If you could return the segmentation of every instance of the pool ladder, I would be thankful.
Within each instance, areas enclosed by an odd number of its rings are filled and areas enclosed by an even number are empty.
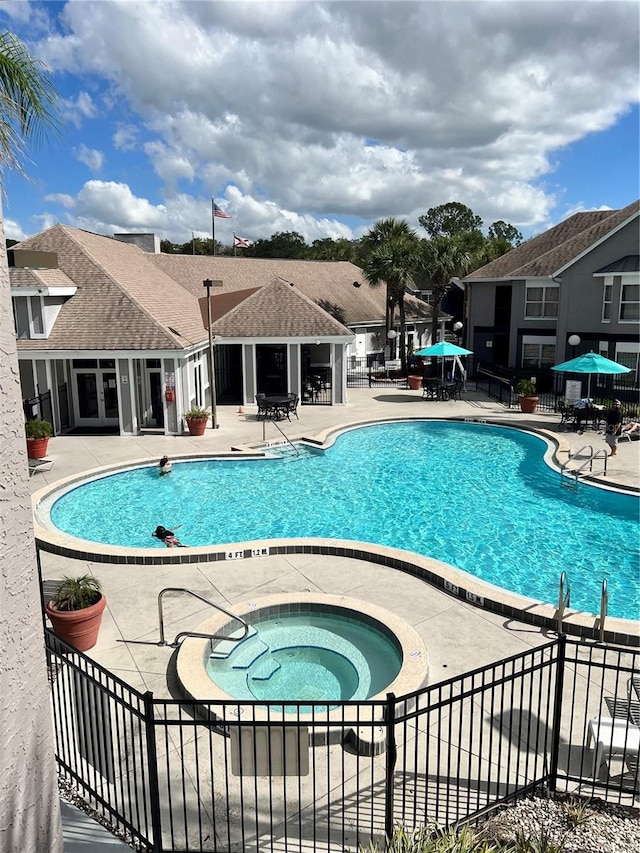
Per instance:
[[[556,617],[557,633],[562,635],[563,631],[562,627],[565,609],[570,606],[570,595],[571,591],[566,572],[561,573],[559,584],[559,594],[558,607]],[[604,637],[605,623],[608,611],[608,586],[606,578],[602,582],[601,590],[600,613],[597,629],[598,633],[597,641],[601,643],[604,643]]]
[[[188,637],[225,640],[233,642],[241,642],[247,635],[249,631],[249,624],[239,616],[190,589],[169,587],[161,590],[158,595],[159,641],[131,640],[118,639],[119,642],[163,646],[178,647],[182,639]],[[182,631],[176,635],[172,643],[168,643],[165,638],[163,604],[164,595],[169,593],[187,594],[205,603],[239,622],[243,627],[242,633],[232,637],[227,635],[207,634],[191,631]]]
[[[560,481],[561,487],[568,488],[577,491],[578,486],[581,477],[587,474],[597,473],[601,473],[606,477],[607,469],[607,461],[608,455],[606,449],[602,448],[594,452],[593,446],[589,444],[584,446],[573,454],[570,449],[567,461],[562,465],[560,473],[561,480]],[[575,460],[585,452],[589,455],[576,467],[568,467],[575,464]],[[593,471],[593,464],[598,460],[603,460],[603,466],[601,470]]]

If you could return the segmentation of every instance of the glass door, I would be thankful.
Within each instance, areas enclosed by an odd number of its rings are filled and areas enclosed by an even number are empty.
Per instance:
[[[89,370],[75,370],[76,410],[76,424],[80,426],[109,427],[118,426],[119,422],[118,417],[119,410],[118,403],[117,377],[115,372],[101,369]]]

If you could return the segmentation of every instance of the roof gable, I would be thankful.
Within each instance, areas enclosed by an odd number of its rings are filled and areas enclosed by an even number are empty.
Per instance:
[[[214,316],[213,327],[216,335],[229,338],[241,337],[252,338],[281,338],[343,336],[353,336],[351,331],[292,285],[277,279],[254,291],[217,321]],[[216,299],[220,300],[222,296],[214,297],[213,305],[215,310]]]
[[[568,265],[613,231],[638,214],[640,202],[636,201],[623,209],[611,211],[593,211],[577,213],[540,235],[529,240],[497,259],[466,276],[464,280],[469,282],[505,278],[520,278],[550,276]]]

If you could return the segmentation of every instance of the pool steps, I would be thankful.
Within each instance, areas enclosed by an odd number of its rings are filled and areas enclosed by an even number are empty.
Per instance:
[[[243,637],[244,628],[242,627],[231,632],[228,639],[217,642],[214,648],[210,651],[209,660],[224,660],[228,659],[232,652],[240,647],[244,643],[251,638],[257,635],[256,629],[250,625],[247,634]]]

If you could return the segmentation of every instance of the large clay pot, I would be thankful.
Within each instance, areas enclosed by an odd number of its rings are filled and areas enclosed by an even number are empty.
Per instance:
[[[186,419],[189,432],[190,435],[195,436],[200,436],[204,434],[206,429],[208,418],[192,418],[194,417]]]
[[[52,602],[48,602],[46,606],[46,612],[52,624],[54,633],[61,639],[80,651],[87,651],[96,645],[102,617],[106,604],[106,598],[102,594],[100,600],[92,605],[83,609],[74,611],[59,611],[52,606]]]
[[[422,377],[415,375],[410,375],[407,377],[408,385],[410,390],[421,390],[422,386]]]
[[[532,414],[536,411],[539,399],[537,396],[533,397],[524,396],[520,396],[519,399],[521,410],[524,413]]]
[[[26,438],[27,443],[28,459],[41,459],[46,457],[48,448],[49,438],[47,435],[47,437],[37,438]]]

